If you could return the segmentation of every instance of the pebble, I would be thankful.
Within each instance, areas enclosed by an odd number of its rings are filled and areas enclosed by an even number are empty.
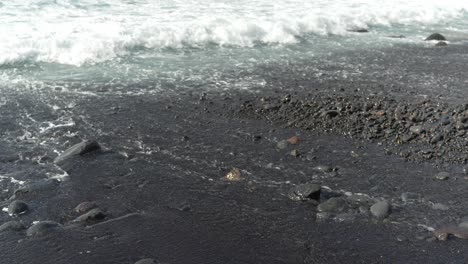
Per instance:
[[[27,236],[43,236],[48,234],[56,230],[61,227],[61,225],[55,222],[51,221],[39,221],[28,228],[26,232]]]
[[[450,174],[447,172],[441,172],[437,173],[434,177],[434,179],[439,180],[445,180],[449,179]]]
[[[305,184],[301,184],[294,187],[290,189],[288,193],[288,197],[292,200],[298,201],[302,201],[312,199],[316,200],[320,199],[321,187],[322,186],[315,184],[311,183],[307,183]]]
[[[13,201],[8,207],[8,214],[13,215],[18,215],[26,213],[28,210],[28,206],[25,202],[17,200],[18,201]]]
[[[28,183],[14,191],[15,195],[19,195],[23,193],[31,193],[44,191],[52,189],[58,186],[59,182],[57,180],[53,179],[51,180],[47,180],[30,183]]]
[[[371,206],[370,211],[374,217],[381,219],[382,219],[388,216],[389,215],[391,206],[390,205],[388,201],[380,201]]]
[[[157,263],[153,260],[155,259],[149,258],[145,258],[147,259],[142,259],[134,263],[137,264],[155,264]]]
[[[9,230],[14,231],[20,231],[26,229],[26,228],[22,222],[18,221],[8,221],[1,225],[0,226],[0,232],[9,231]]]
[[[322,212],[341,212],[344,208],[345,203],[343,199],[338,197],[333,197],[318,205],[317,210],[317,211]]]
[[[288,143],[294,145],[299,143],[299,138],[296,136],[294,136],[290,138],[287,140]]]
[[[411,126],[409,130],[410,130],[411,133],[417,134],[421,134],[424,130],[422,126],[421,125],[417,125],[415,126]]]
[[[316,172],[317,171],[325,173],[328,173],[334,170],[333,169],[333,168],[329,166],[324,165],[320,165],[313,168]]]
[[[238,181],[242,180],[242,175],[240,169],[236,168],[232,168],[224,177],[224,180],[229,181]]]
[[[295,157],[299,157],[300,155],[300,154],[299,150],[295,149],[291,151],[290,154],[291,156]]]
[[[95,202],[86,201],[77,205],[74,209],[75,212],[81,214],[83,214],[91,210],[92,209],[96,208],[97,206]]]
[[[101,220],[103,220],[106,216],[106,215],[102,210],[98,208],[94,208],[88,212],[76,218],[73,222],[95,222]]]

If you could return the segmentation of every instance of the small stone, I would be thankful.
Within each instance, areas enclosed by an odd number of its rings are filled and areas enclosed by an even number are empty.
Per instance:
[[[434,179],[443,181],[444,180],[450,179],[449,178],[450,174],[447,172],[441,172],[437,173],[434,177]]]
[[[328,173],[333,171],[333,168],[329,166],[324,165],[321,165],[317,166],[313,168],[314,170],[319,172]]]
[[[17,200],[18,201],[14,201],[9,205],[8,210],[8,214],[13,215],[18,215],[26,213],[28,210],[28,206],[25,202]]]
[[[232,168],[226,175],[223,179],[227,181],[239,181],[243,179],[241,173],[240,169],[236,168]]]
[[[80,156],[100,149],[101,148],[99,144],[95,141],[93,140],[86,140],[74,145],[66,150],[55,159],[54,162],[58,164],[63,162],[71,158],[76,156]]]
[[[431,138],[430,142],[431,144],[435,144],[443,140],[444,136],[443,135],[439,133],[439,134],[436,135]]]
[[[149,258],[145,258],[147,259],[142,259],[134,263],[137,264],[155,264],[157,263],[153,260],[155,259]]]
[[[290,189],[288,193],[288,197],[292,200],[298,201],[302,201],[312,199],[316,200],[320,199],[321,187],[320,185],[309,183],[305,183],[307,184],[301,184],[294,187]]]
[[[344,208],[345,203],[343,199],[337,197],[333,197],[318,205],[317,210],[317,211],[322,212],[341,212]]]
[[[20,231],[26,229],[26,228],[22,222],[16,221],[8,221],[1,225],[0,226],[0,232],[9,231],[9,230],[14,231]]]
[[[287,148],[288,146],[288,141],[286,140],[281,140],[283,141],[279,141],[276,146],[278,149],[282,150]]]
[[[88,212],[76,218],[73,222],[96,222],[100,220],[103,220],[106,216],[106,215],[102,210],[98,208],[94,208]]]
[[[434,33],[432,34],[425,39],[427,41],[434,40],[445,41],[446,39],[442,34],[438,33]]]
[[[48,191],[57,187],[59,183],[57,180],[53,179],[51,180],[47,180],[29,183],[28,183],[21,187],[15,190],[14,193],[15,195],[19,195],[27,193],[33,193],[37,192]]]
[[[62,227],[61,226],[61,225],[55,222],[49,221],[39,221],[28,228],[26,232],[27,236],[44,236]]]
[[[83,214],[91,210],[92,209],[96,208],[96,203],[87,201],[81,203],[74,208],[74,210],[76,213]]]
[[[432,208],[436,210],[449,210],[449,207],[441,203],[434,203],[433,205],[432,203]]]
[[[404,236],[400,235],[399,235],[396,237],[397,241],[402,242],[409,240]]]
[[[418,134],[422,134],[420,133],[424,132],[424,130],[422,126],[421,125],[417,125],[415,126],[411,126],[409,130],[410,130],[411,133]]]
[[[290,154],[291,156],[298,157],[300,156],[300,154],[299,150],[295,149],[291,151]]]
[[[287,140],[288,143],[294,145],[299,143],[299,138],[296,136],[294,136],[290,138]]]
[[[375,218],[381,219],[385,218],[389,215],[391,206],[390,207],[390,203],[387,201],[380,201],[371,206],[370,211]]]

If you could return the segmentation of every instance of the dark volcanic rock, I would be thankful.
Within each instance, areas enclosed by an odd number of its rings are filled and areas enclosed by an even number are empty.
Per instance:
[[[95,151],[100,149],[100,146],[96,141],[92,140],[86,140],[73,146],[66,150],[55,159],[54,162],[55,163],[59,164],[67,160],[76,156],[83,155],[87,153]]]
[[[20,231],[26,229],[26,228],[22,222],[18,221],[10,221],[5,223],[1,225],[0,226],[0,232],[9,231],[9,230],[14,231]]]
[[[18,201],[13,201],[8,207],[8,213],[11,215],[17,215],[21,214],[26,213],[28,209],[28,205],[25,202],[17,200]]]
[[[84,214],[76,218],[73,222],[96,222],[100,220],[103,220],[106,216],[106,215],[101,209],[97,208],[95,208]]]
[[[57,180],[51,179],[49,180],[40,181],[36,182],[28,183],[14,191],[16,197],[17,196],[26,193],[32,193],[45,191],[53,189],[57,187],[59,183]]]
[[[320,197],[321,190],[321,186],[316,184],[308,183],[306,184],[301,184],[294,187],[290,189],[288,193],[288,197],[292,200],[298,201],[302,201],[312,199],[318,200]]]
[[[92,209],[96,208],[96,203],[87,201],[81,203],[74,208],[74,211],[77,213],[82,214],[86,213]]]
[[[435,40],[443,41],[447,39],[441,34],[439,33],[434,33],[432,34],[425,39],[426,41]]]
[[[26,232],[27,236],[44,236],[51,233],[59,228],[61,228],[61,224],[51,221],[41,221],[34,224],[30,227],[28,228]]]

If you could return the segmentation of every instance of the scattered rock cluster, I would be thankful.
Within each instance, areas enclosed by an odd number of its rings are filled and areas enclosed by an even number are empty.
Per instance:
[[[440,161],[463,163],[468,162],[468,104],[452,106],[427,100],[418,102],[399,102],[395,100],[377,96],[366,98],[355,96],[314,95],[306,99],[287,95],[283,97],[276,97],[262,98],[257,101],[245,101],[241,106],[240,113],[251,114],[275,122],[282,123],[288,126],[311,130],[336,133],[356,138],[381,141],[393,147],[392,151],[409,160],[420,161],[436,158]],[[278,148],[284,148],[289,143],[286,141],[278,143]]]

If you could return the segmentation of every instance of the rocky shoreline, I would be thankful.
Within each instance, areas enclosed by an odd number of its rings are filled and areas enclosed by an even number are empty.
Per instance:
[[[9,263],[124,263],[422,263],[464,263],[468,256],[466,251],[468,194],[467,161],[468,107],[461,102],[442,99],[463,97],[455,85],[445,98],[420,96],[418,85],[406,90],[392,83],[366,85],[367,79],[360,83],[303,77],[308,68],[292,66],[260,69],[268,84],[257,91],[178,91],[149,96],[145,94],[115,94],[112,90],[92,95],[58,90],[5,91],[1,109],[0,172],[3,212],[0,216],[0,259]],[[454,84],[463,79],[463,71]]]
[[[240,113],[249,116],[257,116],[268,121],[289,127],[294,127],[306,130],[314,130],[325,133],[332,133],[352,138],[368,140],[386,145],[388,154],[395,153],[408,160],[420,162],[431,160],[438,163],[443,162],[466,164],[468,160],[468,105],[451,105],[429,100],[422,100],[418,102],[407,102],[377,96],[361,97],[356,96],[348,97],[338,94],[325,96],[321,95],[308,97],[287,95],[280,97],[262,97],[255,100],[247,100],[241,104]]]

